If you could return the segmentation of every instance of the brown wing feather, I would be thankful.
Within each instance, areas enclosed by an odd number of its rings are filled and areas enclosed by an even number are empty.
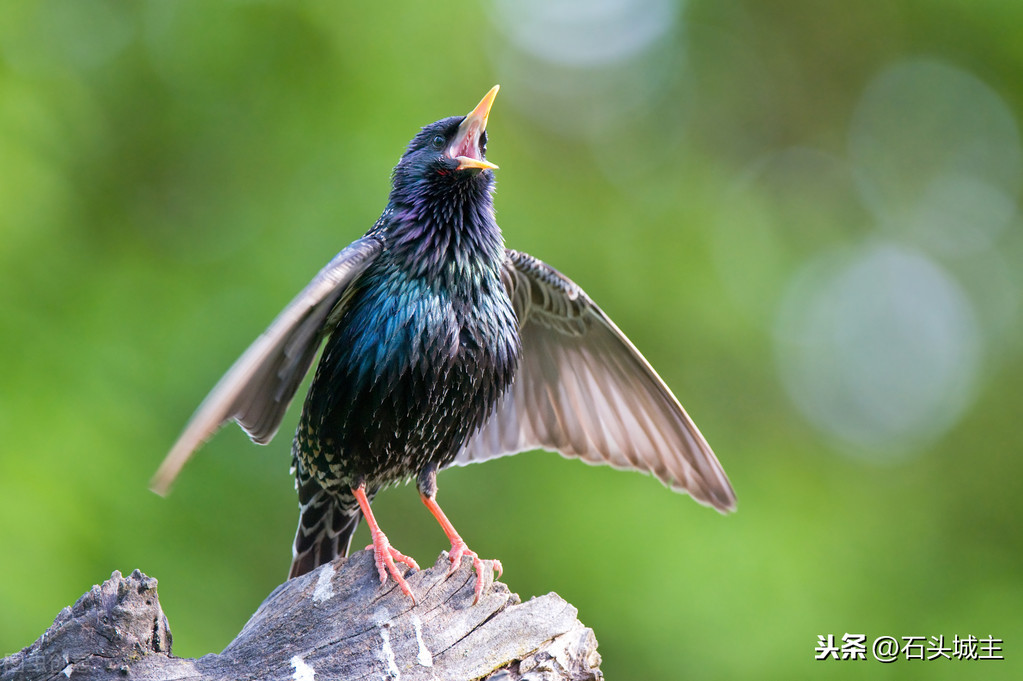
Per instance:
[[[520,323],[522,354],[516,380],[479,433],[461,450],[454,463],[465,464],[536,448],[548,449],[592,463],[652,473],[672,489],[689,493],[696,500],[724,512],[735,508],[735,495],[721,465],[691,419],[656,372],[622,332],[578,286],[552,268],[529,255],[508,250],[503,278]]]
[[[151,482],[151,489],[164,495],[183,466],[198,447],[228,421],[235,419],[256,443],[265,444],[273,438],[298,386],[307,372],[316,353],[329,315],[339,305],[350,286],[382,250],[382,244],[377,237],[364,237],[345,248],[303,289],[241,356],[217,384],[201,404],[168,454]]]

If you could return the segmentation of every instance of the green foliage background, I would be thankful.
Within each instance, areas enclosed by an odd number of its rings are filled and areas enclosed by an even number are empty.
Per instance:
[[[954,427],[914,456],[888,465],[846,456],[793,408],[779,380],[769,323],[779,291],[750,284],[744,291],[745,312],[723,281],[715,244],[727,227],[737,262],[756,266],[758,253],[735,216],[735,184],[756,157],[795,144],[842,155],[851,112],[868,81],[894,59],[925,55],[968,67],[1019,115],[1023,110],[1023,4],[1002,2],[693,2],[680,9],[687,28],[661,46],[695,74],[684,87],[669,79],[655,100],[595,137],[563,132],[582,111],[559,110],[552,128],[502,78],[500,17],[487,4],[280,2],[75,2],[7,0],[0,13],[0,655],[32,643],[61,608],[116,569],[157,576],[178,656],[220,651],[287,572],[297,512],[287,455],[296,409],[268,448],[253,447],[236,427],[226,428],[189,464],[170,498],[149,493],[147,481],[205,391],[319,267],[372,224],[385,203],[390,169],[419,125],[468,110],[495,81],[504,86],[491,117],[489,155],[500,166],[497,208],[507,243],[552,263],[584,286],[645,353],[700,425],[729,472],[739,496],[739,513],[724,518],[641,477],[534,453],[443,473],[439,500],[474,550],[504,562],[506,583],[525,598],[557,590],[596,631],[608,678],[927,678],[1020,678],[1023,635],[1020,388],[1023,371],[1019,322],[1008,323],[983,365],[972,404]],[[1005,662],[813,662],[818,634],[991,635],[1004,639]],[[446,542],[410,487],[383,492],[374,507],[396,546],[428,565]],[[795,224],[780,261],[790,275],[808,244],[838,232],[855,239],[867,231],[862,221],[809,190],[797,213],[768,217]],[[758,56],[734,60],[699,38],[723,32]],[[1021,270],[1019,217],[1002,241],[1012,273]],[[776,207],[768,191],[743,194],[743,208],[762,218]]]

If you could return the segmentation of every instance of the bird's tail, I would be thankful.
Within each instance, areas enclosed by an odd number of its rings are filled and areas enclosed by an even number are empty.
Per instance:
[[[354,533],[362,516],[357,504],[352,497],[350,505],[325,490],[313,477],[306,474],[301,465],[296,462],[295,468],[300,508],[300,515],[293,548],[293,558],[289,578],[298,577],[339,556],[347,556]]]

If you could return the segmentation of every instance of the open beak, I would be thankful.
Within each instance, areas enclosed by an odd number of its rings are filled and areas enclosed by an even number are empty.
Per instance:
[[[470,169],[486,169],[493,170],[499,167],[483,159],[479,141],[482,134],[486,129],[489,113],[499,89],[499,85],[495,85],[483,98],[475,108],[468,114],[460,125],[454,138],[447,151],[448,155],[459,162],[457,170]]]

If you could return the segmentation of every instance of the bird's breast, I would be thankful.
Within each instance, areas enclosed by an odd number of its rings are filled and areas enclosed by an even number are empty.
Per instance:
[[[365,378],[376,381],[417,368],[421,371],[437,370],[463,363],[500,362],[517,355],[517,325],[504,287],[496,276],[474,275],[455,287],[442,286],[425,278],[411,276],[399,270],[373,277],[353,307],[352,313],[339,330],[352,341],[352,358],[362,358],[360,369]]]
[[[442,466],[451,461],[461,446],[481,426],[512,381],[518,362],[517,322],[503,286],[497,277],[481,276],[471,285],[448,288],[423,278],[411,276],[397,268],[384,268],[369,273],[349,302],[328,341],[306,403],[300,430],[311,442],[304,449],[328,453],[331,449],[338,481],[364,474],[368,480],[388,482],[412,473],[430,461]]]

